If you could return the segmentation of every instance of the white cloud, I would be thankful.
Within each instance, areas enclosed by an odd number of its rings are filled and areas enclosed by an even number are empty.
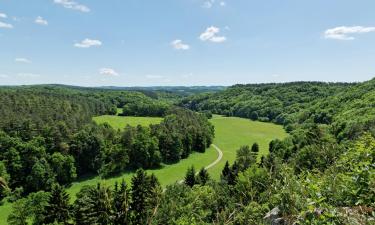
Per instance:
[[[15,58],[15,62],[24,63],[32,63],[32,61],[28,59],[24,58]]]
[[[190,49],[190,46],[186,44],[183,43],[182,40],[177,40],[179,39],[172,41],[171,44],[172,47],[177,50],[186,50]]]
[[[100,70],[99,68],[99,72],[101,75],[112,76],[117,76],[119,75],[114,69],[110,68],[101,68]]]
[[[215,0],[207,0],[209,1],[205,1],[202,6],[204,8],[212,8],[213,4],[214,4]]]
[[[39,16],[35,19],[35,23],[41,25],[46,25],[44,26],[48,25],[48,21],[44,19],[40,16]]]
[[[217,43],[220,43],[226,41],[226,37],[222,36],[215,36],[211,38],[210,41]]]
[[[10,75],[4,74],[0,74],[0,78],[8,78],[9,76]]]
[[[226,6],[226,2],[224,1],[220,1],[220,2],[216,0],[207,0],[203,2],[202,7],[208,9],[212,8],[213,7],[218,4],[219,5],[223,7]]]
[[[217,43],[220,43],[226,41],[226,37],[224,36],[217,36],[217,35],[220,31],[220,29],[216,27],[212,26],[210,27],[209,27],[199,36],[200,40],[205,41],[209,41]]]
[[[4,13],[0,13],[0,18],[7,18],[7,15]]]
[[[54,0],[54,3],[61,5],[66,8],[83,12],[90,12],[90,9],[86,6],[77,2],[76,2],[72,0]]]
[[[12,29],[13,27],[13,25],[11,24],[5,23],[0,21],[0,28]]]
[[[102,42],[98,40],[96,40],[85,38],[87,39],[85,39],[79,43],[75,43],[74,46],[80,48],[89,48],[93,46],[101,46],[102,44]]]
[[[360,34],[364,33],[375,32],[375,27],[352,26],[351,27],[343,26],[339,26],[341,27],[336,27],[325,31],[324,36],[327,39],[346,40],[353,40],[356,38],[351,35],[353,34]]]
[[[160,79],[164,77],[160,75],[154,75],[150,74],[145,76],[147,77],[145,78],[152,79]]]

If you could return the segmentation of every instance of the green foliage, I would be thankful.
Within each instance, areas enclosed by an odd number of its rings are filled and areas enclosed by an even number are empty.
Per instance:
[[[253,150],[253,148],[252,147],[251,150],[249,146],[242,146],[238,151],[237,149],[236,161],[238,165],[240,171],[244,171],[256,163],[256,159],[257,155],[256,154]]]
[[[69,196],[62,186],[58,185],[54,185],[51,191],[47,204],[44,208],[43,214],[42,219],[43,217],[43,224],[50,224],[57,223],[68,224],[71,218],[71,207],[69,203]]]
[[[120,183],[120,188],[116,182],[113,193],[113,207],[115,214],[114,212],[113,224],[116,225],[129,224],[130,222],[130,211],[129,213],[130,208],[131,196],[130,191],[127,186],[127,185],[124,180]]]
[[[193,166],[189,168],[186,173],[184,180],[184,182],[187,186],[192,187],[198,182],[196,182],[196,178],[195,174],[196,174],[194,167]]]
[[[12,206],[12,211],[7,220],[9,225],[27,225],[29,220],[34,221],[35,224],[42,224],[44,208],[48,205],[49,193],[41,191],[34,193],[30,194],[27,198],[23,198],[16,201]]]
[[[201,169],[198,173],[197,177],[196,178],[196,182],[201,185],[206,185],[206,184],[210,179],[210,177],[206,169],[205,168],[201,168]]]

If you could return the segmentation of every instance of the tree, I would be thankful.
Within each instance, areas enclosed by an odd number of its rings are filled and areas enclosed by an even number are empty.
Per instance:
[[[60,153],[57,152],[52,154],[51,159],[51,166],[53,170],[56,175],[56,180],[61,184],[68,184],[70,183],[77,177],[75,163],[73,156],[69,155],[64,155]]]
[[[196,184],[195,175],[195,171],[194,166],[191,166],[187,171],[185,177],[184,182],[187,186],[192,187]]]
[[[197,183],[202,184],[200,185],[205,185],[210,178],[208,173],[206,169],[205,168],[201,168],[201,169],[198,174],[197,179]]]
[[[55,183],[55,175],[52,170],[50,166],[50,165],[45,158],[40,158],[33,166],[30,175],[26,178],[28,189],[28,191],[49,190],[51,190],[52,185]]]
[[[236,161],[239,167],[239,171],[244,171],[252,165],[256,163],[256,158],[253,153],[250,149],[249,146],[242,146],[238,151],[237,149]]]
[[[61,185],[55,184],[52,188],[50,196],[48,200],[48,204],[47,205],[44,209],[43,216],[43,223],[45,224],[56,223],[68,224],[70,220],[71,216],[71,207],[69,201],[69,195]]]
[[[123,179],[122,181],[119,188],[117,182],[115,183],[115,187],[113,193],[113,204],[114,216],[113,221],[114,225],[120,225],[129,224],[130,222],[130,216],[129,214],[131,197],[130,195],[130,191],[127,186],[126,182]]]
[[[98,183],[96,187],[94,186],[84,186],[77,195],[77,199],[74,204],[74,220],[77,225],[84,225],[97,224],[101,225],[110,224],[111,222],[112,211],[111,192],[107,187],[103,186]]]
[[[9,225],[28,225],[27,220],[30,215],[30,212],[27,208],[27,199],[21,199],[12,204],[12,211],[10,215],[8,216],[7,221]]]
[[[228,161],[227,160],[221,174],[221,180],[227,182],[228,182],[228,178],[231,172],[230,166]]]
[[[251,148],[251,152],[254,152],[252,153],[257,154],[259,151],[259,144],[255,142],[252,146]]]
[[[131,206],[132,216],[132,223],[135,224],[144,224],[147,220],[147,205],[146,201],[148,196],[148,180],[147,175],[143,169],[138,169],[135,174],[132,178],[132,185],[131,190],[132,200],[130,206]]]
[[[1,161],[0,162],[0,203],[5,196],[6,198],[6,196],[10,190],[9,189],[8,185],[9,175],[6,170],[5,164]]]

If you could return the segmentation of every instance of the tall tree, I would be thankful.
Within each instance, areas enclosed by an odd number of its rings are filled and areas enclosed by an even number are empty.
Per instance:
[[[221,174],[221,180],[225,182],[228,182],[228,178],[231,172],[231,169],[228,161],[227,160]]]
[[[143,169],[138,169],[135,174],[132,178],[132,185],[131,190],[132,200],[130,206],[131,206],[132,218],[132,223],[135,224],[144,224],[147,220],[147,203],[146,203],[148,195],[148,180],[147,175]]]
[[[256,142],[252,145],[251,150],[252,152],[257,154],[259,151],[259,144]]]
[[[130,199],[131,201],[130,191],[125,181],[123,179],[122,181],[119,188],[117,181],[113,192],[113,207],[114,213],[113,224],[116,225],[125,225],[130,223],[130,217],[129,213],[130,207]]]
[[[197,179],[197,183],[202,184],[200,185],[205,185],[210,178],[208,173],[206,169],[205,168],[201,168],[201,169],[198,174]]]
[[[256,162],[256,159],[253,153],[250,149],[249,146],[245,145],[247,146],[242,146],[238,151],[237,149],[236,161],[239,167],[240,172],[241,171],[244,171]]]
[[[194,166],[191,166],[187,171],[185,176],[184,183],[188,186],[192,187],[196,184],[195,175],[195,170]]]
[[[69,195],[61,185],[55,184],[52,188],[52,189],[48,202],[47,206],[44,208],[43,217],[43,222],[44,224],[48,224],[58,222],[56,223],[68,224],[70,220],[71,216],[71,206],[69,202]]]

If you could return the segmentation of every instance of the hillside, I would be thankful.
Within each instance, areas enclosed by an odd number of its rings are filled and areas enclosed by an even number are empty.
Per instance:
[[[153,224],[324,224],[370,224],[374,221],[375,205],[375,79],[360,83],[337,83],[303,82],[276,84],[236,85],[215,93],[202,93],[185,97],[170,93],[166,96],[157,92],[146,95],[142,92],[93,89],[87,90],[76,87],[13,87],[0,90],[4,107],[0,111],[3,115],[0,137],[0,158],[1,196],[8,211],[13,202],[8,222],[14,225],[28,220],[43,225],[49,221],[70,222],[77,224],[146,224],[146,220]],[[201,160],[196,152],[204,153],[213,141],[222,148],[224,156],[229,162],[220,161],[211,172],[204,169],[198,171],[186,164],[194,160]],[[176,168],[187,168],[184,181],[163,187],[156,176],[147,174],[143,169],[163,175],[161,166],[166,164],[166,171],[173,173]],[[149,118],[142,118],[148,126],[126,127],[116,130],[110,126],[114,118],[119,121],[137,117],[120,116],[162,116],[154,126]],[[114,186],[103,183],[93,184],[101,181],[98,176],[73,186],[74,190],[66,189],[72,182],[93,174],[107,178]],[[284,126],[289,136],[282,135],[282,131],[247,119],[278,123]],[[100,125],[90,122],[93,116],[111,120]],[[214,116],[215,127],[207,120],[214,112],[227,117]],[[116,183],[120,173],[128,182]],[[160,178],[164,185],[172,176]],[[103,114],[116,114],[119,107],[120,115],[108,117]],[[209,160],[205,158],[200,162],[191,164],[198,165]],[[214,140],[214,129],[220,132]],[[130,179],[129,171],[135,173]],[[271,136],[281,138],[271,140]],[[60,214],[61,206],[65,211]],[[69,196],[69,192],[78,195]],[[76,199],[72,204],[69,199]],[[230,116],[244,117],[239,119]]]

